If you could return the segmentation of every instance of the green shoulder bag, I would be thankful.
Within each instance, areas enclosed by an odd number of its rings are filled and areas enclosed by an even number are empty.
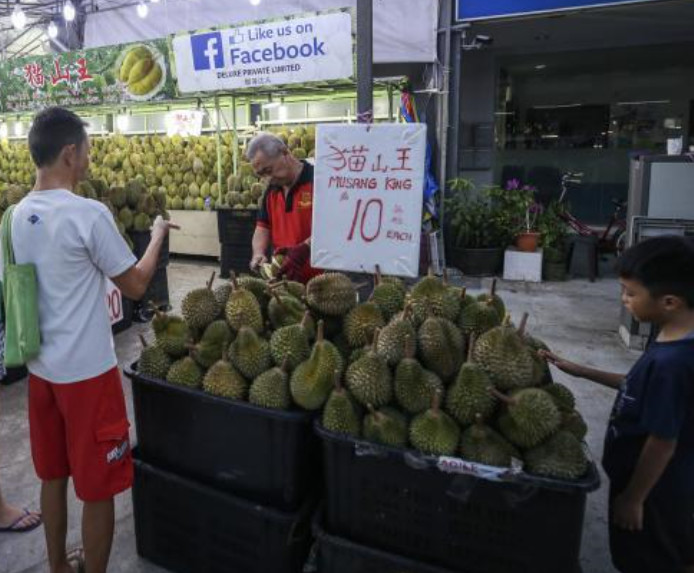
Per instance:
[[[15,264],[11,235],[12,217],[15,206],[10,206],[3,215],[0,232],[1,236],[3,260],[2,301],[0,309],[4,309],[4,317],[5,331],[5,367],[18,367],[37,357],[40,351],[40,338],[38,304],[38,291],[36,269],[34,264]]]

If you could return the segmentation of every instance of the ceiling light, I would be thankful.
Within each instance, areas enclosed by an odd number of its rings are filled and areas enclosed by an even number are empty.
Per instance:
[[[145,1],[140,1],[138,5],[137,6],[137,13],[139,17],[143,19],[147,17],[149,10],[148,6],[143,2]]]
[[[251,5],[256,6],[260,5],[260,4],[262,0],[249,0]]]
[[[159,3],[160,0],[150,0],[151,3],[155,3],[155,4]]]
[[[51,21],[48,26],[47,29],[47,34],[50,39],[55,39],[58,35],[58,30],[57,26],[55,22]]]
[[[27,20],[26,15],[19,4],[17,3],[11,15],[11,20],[13,27],[17,30],[23,30],[26,25]]]
[[[76,15],[76,11],[74,6],[71,0],[67,0],[63,7],[63,14],[64,18],[67,22],[71,22],[75,20]]]
[[[547,68],[547,65],[545,64],[539,64],[535,66],[535,70],[542,70]]]
[[[128,129],[130,121],[129,120],[129,116],[125,115],[119,115],[116,119],[116,126],[119,131],[122,132],[126,131]]]
[[[671,100],[645,100],[641,101],[632,101],[618,102],[617,105],[622,106],[636,106],[640,105],[663,104],[669,104]]]

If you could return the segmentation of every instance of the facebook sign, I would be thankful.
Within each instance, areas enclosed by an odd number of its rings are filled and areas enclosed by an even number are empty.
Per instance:
[[[536,13],[545,13],[576,9],[601,7],[662,1],[666,0],[495,0],[457,0],[457,16],[459,21],[466,21],[503,18],[526,15]]]
[[[190,36],[193,59],[193,66],[196,71],[211,70],[220,69],[224,68],[224,58],[222,36],[221,32],[215,32]]]

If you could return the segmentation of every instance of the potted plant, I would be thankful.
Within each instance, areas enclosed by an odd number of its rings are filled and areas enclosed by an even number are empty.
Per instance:
[[[496,186],[488,188],[487,193],[493,203],[497,207],[503,226],[511,232],[518,250],[526,252],[534,252],[537,248],[540,236],[536,229],[537,219],[542,210],[542,206],[535,201],[536,189],[529,185],[522,186],[518,180],[513,179],[507,182],[505,186]]]
[[[486,192],[480,194],[476,193],[474,185],[466,179],[455,179],[449,183],[449,191],[454,192],[446,201],[446,219],[447,259],[450,264],[458,268],[465,274],[475,276],[486,276],[498,274],[502,270],[504,249],[509,239],[507,228],[503,226],[503,215],[499,208],[492,202]]]
[[[541,204],[534,202],[526,208],[524,225],[516,236],[516,246],[519,251],[526,252],[535,252],[540,242],[541,235],[536,227],[538,215],[542,213],[543,209]]]
[[[540,241],[544,251],[543,264],[543,279],[549,281],[563,281],[567,279],[568,256],[568,227],[561,215],[564,208],[558,201],[552,201],[540,216],[538,222],[538,228],[541,237]]]

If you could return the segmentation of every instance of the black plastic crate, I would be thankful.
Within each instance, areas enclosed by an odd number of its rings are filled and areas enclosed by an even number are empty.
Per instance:
[[[131,230],[128,233],[133,243],[133,252],[138,260],[140,260],[144,254],[151,240],[151,231],[137,231]],[[169,262],[169,237],[167,235],[162,246],[157,264],[158,269],[168,266]]]
[[[122,295],[121,299],[123,318],[118,322],[112,325],[112,330],[113,334],[118,334],[128,329],[132,325],[134,308],[135,303],[130,299]]]
[[[231,244],[221,243],[221,260],[220,277],[225,279],[230,277],[231,270],[237,273],[248,272],[250,263],[252,256],[252,246],[250,240],[247,244]]]
[[[311,543],[310,520],[313,504],[307,504],[298,512],[286,513],[238,498],[163,470],[147,463],[135,453],[135,478],[132,490],[137,551],[139,555],[160,566],[178,573],[299,573],[302,569]]]
[[[220,244],[244,245],[250,245],[254,231],[256,222],[257,210],[247,209],[236,209],[222,208],[217,210],[218,230]]]
[[[23,380],[28,376],[28,372],[26,366],[22,366],[18,367],[14,367],[6,368],[6,373],[4,377],[0,379],[0,384],[7,386]]]
[[[141,305],[148,308],[150,302],[154,303],[157,308],[167,308],[170,304],[170,297],[168,283],[168,273],[166,267],[159,267],[156,271],[141,301]]]
[[[125,372],[132,379],[135,416],[139,447],[143,458],[159,466],[226,491],[266,504],[289,510],[294,510],[321,487],[320,443],[312,430],[312,416],[307,412],[267,410],[247,403],[215,397],[198,390],[192,390],[142,376],[130,369]]]
[[[323,530],[319,513],[314,521],[313,532],[316,539],[317,555],[317,573],[458,573],[448,569],[444,569],[356,543],[343,538],[332,536]]]
[[[593,463],[584,479],[573,481],[554,480],[521,474],[505,482],[492,481],[473,475],[442,471],[441,460],[414,452],[381,447],[330,433],[316,424],[316,430],[323,442],[326,490],[326,529],[332,533],[364,544],[465,573],[572,573],[579,570],[579,557],[587,492],[599,488],[599,477]]]

